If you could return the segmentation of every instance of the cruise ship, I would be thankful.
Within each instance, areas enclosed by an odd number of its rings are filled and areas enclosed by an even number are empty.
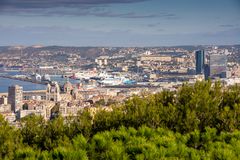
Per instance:
[[[74,73],[71,77],[71,78],[79,80],[84,80],[82,79],[87,80],[88,80],[92,78],[92,77],[96,77],[98,74],[96,72],[90,71],[83,71],[85,72],[80,72]]]
[[[118,85],[124,84],[123,83],[123,78],[119,77],[107,77],[109,78],[105,78],[104,80],[99,81],[100,84],[105,85],[111,86]]]
[[[136,81],[128,79],[129,78],[123,77],[108,77],[98,82],[100,83],[100,84],[108,86],[123,85],[131,85],[136,84]]]
[[[42,81],[51,81],[50,75],[46,74],[42,76]]]

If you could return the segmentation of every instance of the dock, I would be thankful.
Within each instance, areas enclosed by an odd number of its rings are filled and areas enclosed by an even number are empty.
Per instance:
[[[140,85],[136,84],[134,85],[115,85],[109,86],[111,85],[105,86],[102,87],[104,88],[159,88],[159,86],[147,85]]]
[[[48,82],[44,81],[46,82],[42,81],[35,81],[31,79],[25,78],[17,77],[6,75],[0,75],[1,78],[4,78],[16,80],[28,82],[36,84],[39,84],[46,85],[50,82]]]

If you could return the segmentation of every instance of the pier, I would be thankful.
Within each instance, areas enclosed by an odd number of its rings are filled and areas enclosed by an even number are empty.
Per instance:
[[[117,85],[107,86],[103,86],[103,88],[159,88],[159,86],[147,85],[141,85],[135,84],[137,85]]]
[[[17,77],[6,75],[0,75],[1,78],[4,78],[16,80],[28,82],[38,84],[46,85],[50,82],[44,81],[35,81],[31,79],[25,78]]]

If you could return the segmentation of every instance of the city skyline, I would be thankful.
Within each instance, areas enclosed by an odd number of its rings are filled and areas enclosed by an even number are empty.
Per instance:
[[[185,0],[180,2],[176,0],[166,1],[168,0],[73,0],[69,1],[65,0],[54,0],[50,1],[42,0],[24,0],[20,2],[15,0],[9,1],[0,1],[0,18],[1,22],[0,29],[0,46],[7,45],[33,45],[37,44],[46,45],[83,46],[134,46],[138,47],[143,46],[162,46],[185,45],[209,45],[232,44],[239,44],[240,28],[240,2],[236,0],[223,1],[211,0],[196,1],[192,0]]]

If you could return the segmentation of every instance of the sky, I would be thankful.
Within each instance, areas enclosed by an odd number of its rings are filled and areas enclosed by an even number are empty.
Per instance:
[[[119,46],[134,47],[161,46],[186,45],[203,45],[240,44],[240,0],[0,0],[0,46],[9,45],[39,45],[86,46],[104,46],[115,47]]]

